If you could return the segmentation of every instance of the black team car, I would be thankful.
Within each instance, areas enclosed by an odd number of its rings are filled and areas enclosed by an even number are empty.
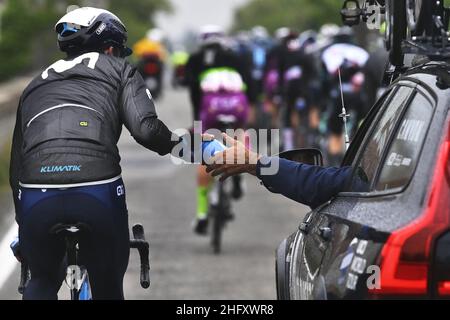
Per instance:
[[[374,107],[357,133],[343,162],[343,166],[351,166],[353,170],[352,180],[346,190],[307,215],[296,232],[282,242],[277,251],[277,286],[279,299],[376,299],[399,298],[450,298],[450,83],[450,66],[444,62],[430,62],[410,69],[395,81]]]

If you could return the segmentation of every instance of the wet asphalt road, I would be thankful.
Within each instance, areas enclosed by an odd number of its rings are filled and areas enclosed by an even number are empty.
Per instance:
[[[124,285],[126,299],[276,299],[274,264],[274,254],[276,248],[283,238],[295,231],[307,208],[285,198],[269,193],[254,177],[246,177],[247,192],[244,198],[233,206],[237,219],[227,227],[224,234],[223,251],[220,256],[213,255],[209,245],[209,238],[198,237],[192,233],[191,225],[195,211],[195,165],[174,166],[168,157],[161,157],[137,145],[125,129],[120,144],[122,158],[123,176],[126,186],[130,225],[139,222],[144,225],[151,252],[151,290],[142,290],[139,285],[139,261],[137,252],[132,253]],[[172,129],[188,127],[190,122],[189,98],[186,92],[169,90],[157,104],[157,108],[160,118]],[[17,268],[0,290],[0,299],[17,299],[21,297],[16,293],[19,272]],[[11,224],[12,215],[6,216],[0,226],[0,241]],[[11,204],[5,203],[0,210],[11,212]],[[67,289],[63,288],[60,297],[67,298]]]

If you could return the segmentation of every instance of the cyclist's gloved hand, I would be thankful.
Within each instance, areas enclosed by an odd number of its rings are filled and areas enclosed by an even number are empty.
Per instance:
[[[11,248],[13,254],[19,262],[22,262],[23,260],[20,250],[20,245],[19,238],[17,235],[16,237],[10,245],[10,249]]]
[[[197,163],[206,164],[203,158],[203,150],[204,152],[203,144],[206,142],[210,142],[214,140],[214,136],[209,134],[198,134],[197,138],[195,133],[193,134],[187,134],[181,137],[179,145],[172,151],[172,156],[182,159],[189,163]]]
[[[202,134],[202,141],[204,142],[213,141],[215,139],[214,135],[208,134]]]

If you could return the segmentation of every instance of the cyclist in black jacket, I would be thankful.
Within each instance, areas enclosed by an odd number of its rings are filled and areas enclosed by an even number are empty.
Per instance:
[[[315,62],[312,56],[305,52],[308,46],[307,41],[300,38],[297,32],[291,31],[284,41],[284,45],[280,51],[279,66],[279,87],[282,91],[284,102],[286,106],[286,111],[283,123],[283,149],[288,150],[307,145],[305,139],[307,131],[308,121],[307,121],[313,99],[311,97],[311,85],[317,76],[317,71],[315,68]]]
[[[194,120],[199,120],[200,107],[202,95],[202,91],[200,85],[200,75],[206,70],[214,68],[225,67],[231,68],[237,71],[241,76],[244,82],[248,87],[246,92],[248,99],[251,104],[255,103],[256,98],[253,86],[252,86],[250,65],[246,64],[238,55],[224,45],[225,34],[220,27],[212,25],[203,27],[200,34],[200,46],[199,50],[191,55],[186,66],[186,74],[193,111],[193,116]]]
[[[122,58],[132,53],[126,46],[127,31],[120,19],[108,11],[85,7],[68,13],[55,25],[60,49],[67,54],[67,59],[56,62],[34,79],[24,92],[20,100],[14,133],[10,172],[10,182],[13,192],[21,246],[21,253],[29,265],[31,272],[31,281],[25,291],[23,299],[56,299],[64,275],[60,272],[64,254],[64,244],[49,233],[50,228],[58,223],[83,223],[91,226],[92,232],[80,240],[80,262],[88,268],[94,299],[123,299],[123,277],[127,268],[129,252],[128,218],[117,143],[124,124],[138,143],[162,155],[170,153],[181,140],[177,137],[158,119],[152,97],[140,74]]]

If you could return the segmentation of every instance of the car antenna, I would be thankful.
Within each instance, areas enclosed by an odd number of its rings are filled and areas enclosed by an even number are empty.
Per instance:
[[[341,74],[341,71],[338,67],[338,71],[340,90],[342,106],[342,113],[338,116],[343,119],[344,129],[344,153],[348,150],[350,143],[348,131],[347,120],[350,116],[347,112],[345,107],[343,89]]]

